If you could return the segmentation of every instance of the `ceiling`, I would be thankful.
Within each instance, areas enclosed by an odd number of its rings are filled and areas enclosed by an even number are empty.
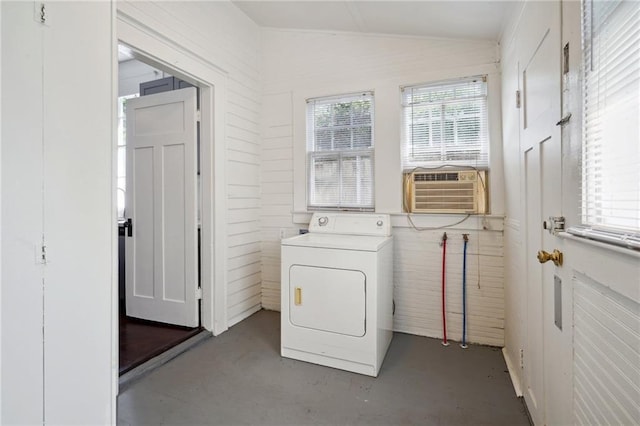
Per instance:
[[[499,40],[507,20],[516,9],[521,0],[416,0],[412,1],[392,0],[342,0],[336,1],[300,0],[296,1],[250,0],[231,0],[234,4],[259,25],[263,27],[310,30],[321,30],[389,34],[428,37],[493,40]]]

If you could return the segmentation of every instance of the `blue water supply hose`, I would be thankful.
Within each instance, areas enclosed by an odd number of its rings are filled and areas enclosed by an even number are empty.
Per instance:
[[[468,347],[466,343],[466,322],[467,324],[466,315],[466,264],[467,254],[468,234],[463,234],[464,245],[463,248],[463,263],[462,286],[462,294],[463,298],[462,303],[463,314],[462,333],[462,342],[460,346],[465,349]]]

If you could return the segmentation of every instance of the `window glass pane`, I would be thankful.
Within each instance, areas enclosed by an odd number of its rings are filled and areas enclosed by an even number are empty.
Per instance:
[[[319,151],[328,150],[332,150],[332,131],[326,129],[320,128],[315,130],[315,149]]]
[[[308,170],[309,187],[308,192],[308,203],[310,207],[368,209],[374,208],[373,192],[373,95],[368,93],[308,100],[307,120]]]
[[[372,138],[371,131],[371,127],[369,126],[367,127],[358,127],[353,129],[353,148],[359,149],[363,148],[367,148],[371,146]]]
[[[372,178],[373,174],[372,159],[368,153],[364,155],[344,155],[342,158],[342,169],[345,177],[343,179],[342,204],[348,206],[371,205],[373,200],[373,186]]]
[[[117,198],[116,196],[118,217],[120,219],[124,219],[126,187],[126,104],[128,99],[138,97],[138,93],[133,95],[123,96],[118,98],[118,129],[117,168]]]
[[[334,132],[334,148],[338,150],[343,150],[351,148],[351,129],[347,128],[337,129]]]
[[[312,157],[311,162],[311,177],[312,179],[310,187],[310,204],[317,205],[328,206],[338,204],[339,200],[339,161],[338,157]]]
[[[118,219],[124,219],[125,215],[125,191],[122,189],[118,188],[117,191],[117,213]]]
[[[352,124],[357,125],[371,125],[371,102],[359,101],[352,104]]]
[[[404,121],[402,143],[402,167],[406,172],[419,167],[432,168],[447,165],[471,166],[478,168],[488,168],[488,129],[486,86],[485,77],[476,77],[463,80],[402,88],[403,117]]]
[[[636,1],[597,1],[587,0],[584,5],[583,32],[584,83],[582,173],[582,223],[589,226],[605,228],[609,230],[640,230],[640,113],[640,3]]]
[[[351,103],[337,103],[333,105],[334,121],[334,126],[346,126],[351,124]]]
[[[125,177],[126,175],[126,146],[119,146],[118,149],[117,170],[117,176],[120,177]]]

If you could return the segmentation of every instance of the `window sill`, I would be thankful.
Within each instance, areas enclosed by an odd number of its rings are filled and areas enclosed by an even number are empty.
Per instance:
[[[593,247],[621,254],[640,259],[640,250],[635,249],[595,240],[587,237],[579,236],[574,235],[567,232],[558,232],[558,237],[571,241]]]
[[[471,215],[465,220],[457,224],[455,223],[465,218],[465,214],[412,214],[411,217],[417,228],[449,229],[480,230],[499,232],[504,231],[504,216],[500,215]],[[406,213],[369,212],[369,214],[390,214],[393,228],[411,228],[412,224],[408,221]],[[318,211],[297,211],[292,213],[292,222],[299,225],[308,225],[311,219],[313,213]],[[348,211],[343,212],[358,214],[358,212]]]

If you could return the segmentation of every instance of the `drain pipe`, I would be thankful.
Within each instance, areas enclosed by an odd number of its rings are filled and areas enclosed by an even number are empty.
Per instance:
[[[464,243],[463,248],[463,264],[462,287],[462,308],[463,312],[462,335],[462,339],[461,348],[465,349],[468,347],[466,343],[466,321],[467,323],[466,314],[466,266],[467,254],[468,234],[462,234]]]
[[[445,282],[446,270],[446,247],[447,235],[445,231],[442,237],[443,256],[442,257],[442,309],[443,331],[443,339],[442,343],[444,346],[448,346],[446,326],[446,302],[445,298],[446,288]]]

